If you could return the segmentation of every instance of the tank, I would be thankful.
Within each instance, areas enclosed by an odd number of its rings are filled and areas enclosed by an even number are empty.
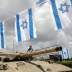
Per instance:
[[[1,58],[0,59],[2,61],[21,61],[32,60],[33,58],[33,56],[41,55],[42,54],[54,52],[61,51],[62,49],[61,45],[60,47],[56,47],[52,48],[54,47],[50,48],[45,48],[43,49],[30,52],[21,52],[9,53],[2,53],[4,52],[0,53]]]

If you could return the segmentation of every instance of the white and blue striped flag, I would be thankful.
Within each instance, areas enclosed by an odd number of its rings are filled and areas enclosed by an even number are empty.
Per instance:
[[[72,0],[35,0],[36,7],[38,8],[38,10],[36,12],[38,12],[39,10],[41,10],[41,13],[38,14],[40,17],[43,17],[43,15],[46,15],[46,16],[44,16],[45,17],[44,19],[46,19],[47,20],[47,17],[49,20],[48,20],[49,21],[48,24],[50,23],[50,24],[53,24],[55,28],[57,31],[61,31],[63,29],[69,26],[69,24],[71,24],[71,20],[72,18],[71,18],[72,16],[70,16],[70,13],[72,8]],[[41,8],[39,9],[39,8]],[[41,15],[41,14],[43,14]],[[41,5],[42,4],[42,5]],[[44,13],[45,13],[45,14]],[[50,22],[51,21],[51,22]]]
[[[62,51],[62,55],[63,59],[68,59],[69,57],[68,49],[67,48],[63,48]]]
[[[69,57],[69,52],[67,48],[62,48],[62,51],[59,51],[59,53],[62,57],[62,59],[68,59]]]
[[[60,31],[61,30],[64,28],[65,28],[69,26],[70,23],[71,25],[71,21],[70,17],[72,16],[69,16],[69,13],[72,6],[71,7],[72,1],[72,0],[50,0],[51,8],[52,8],[51,12],[53,17],[54,23],[54,25],[55,23],[57,28],[56,29]]]
[[[35,23],[33,17],[32,9],[30,7],[29,9],[20,14],[17,14],[16,16],[15,27],[16,41],[17,42],[30,40],[36,38],[37,38],[36,28]]]
[[[2,22],[0,22],[0,49],[3,48],[5,48],[5,34],[4,27],[4,23]]]

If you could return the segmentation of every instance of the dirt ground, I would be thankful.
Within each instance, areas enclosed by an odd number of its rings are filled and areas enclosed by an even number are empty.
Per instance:
[[[66,71],[69,71],[72,72],[72,69],[65,66],[64,65],[56,64],[56,63],[50,64],[48,62],[45,62],[45,61],[31,61],[31,62],[24,62],[24,61],[19,61],[19,62],[0,62],[0,65],[6,65],[6,70],[2,70],[2,69],[0,70],[0,72],[60,72],[63,71],[66,72]],[[1,68],[1,67],[0,68]]]

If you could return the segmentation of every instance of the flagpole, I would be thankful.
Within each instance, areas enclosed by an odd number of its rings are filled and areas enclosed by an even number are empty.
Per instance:
[[[66,47],[67,51],[68,58],[69,60],[69,53],[67,48]]]

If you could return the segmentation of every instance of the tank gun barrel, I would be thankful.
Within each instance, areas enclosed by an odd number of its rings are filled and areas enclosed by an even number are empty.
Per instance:
[[[49,48],[42,50],[34,51],[30,52],[26,52],[22,53],[24,52],[12,53],[0,53],[0,56],[24,56],[22,57],[26,56],[25,57],[38,55],[47,53],[56,52],[62,50],[62,47],[57,47],[53,48]]]

